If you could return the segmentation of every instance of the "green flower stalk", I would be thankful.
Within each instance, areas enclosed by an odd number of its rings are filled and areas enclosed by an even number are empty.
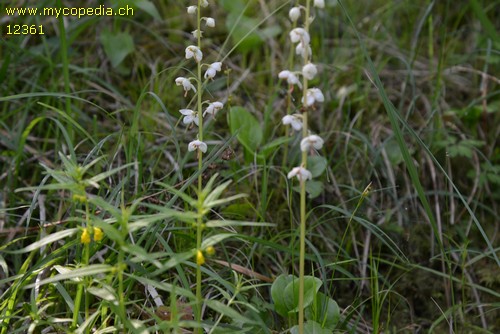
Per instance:
[[[309,80],[314,79],[318,72],[317,67],[311,62],[312,56],[312,51],[310,45],[309,25],[313,21],[310,15],[311,7],[311,0],[306,0],[305,6],[297,6],[292,8],[289,12],[289,16],[294,25],[294,27],[289,34],[290,40],[295,45],[295,52],[302,60],[302,67],[301,71],[284,70],[279,73],[279,78],[287,81],[291,92],[296,84],[302,91],[302,95],[300,113],[294,114],[288,114],[281,119],[283,124],[292,126],[294,130],[298,131],[302,130],[302,139],[300,145],[301,153],[301,161],[300,166],[294,167],[288,174],[288,178],[297,177],[300,183],[300,236],[299,245],[300,249],[299,254],[299,285],[298,328],[300,334],[304,333],[304,303],[305,249],[306,219],[306,181],[312,179],[312,174],[307,168],[307,159],[309,154],[321,149],[324,142],[322,138],[316,135],[310,133],[308,121],[309,112],[313,110],[316,103],[320,103],[324,101],[324,96],[320,89],[316,88],[309,88]],[[296,27],[296,23],[299,19],[301,15],[301,11],[305,11],[304,27]],[[313,5],[319,8],[324,8],[324,1],[319,1],[315,0]]]
[[[188,151],[193,152],[197,152],[198,166],[198,217],[196,223],[196,293],[195,319],[201,327],[201,312],[203,301],[201,293],[201,284],[202,280],[201,267],[204,263],[202,250],[203,230],[203,218],[205,213],[203,211],[203,181],[202,177],[203,155],[207,152],[208,147],[204,141],[204,135],[203,131],[204,119],[207,115],[215,116],[217,112],[223,108],[223,104],[217,101],[213,102],[202,100],[204,84],[204,80],[211,80],[222,68],[222,62],[216,62],[209,64],[202,63],[203,58],[202,45],[201,41],[203,33],[202,28],[202,24],[204,21],[204,26],[210,28],[215,27],[215,20],[210,17],[202,17],[202,9],[209,6],[208,0],[198,0],[197,5],[192,5],[187,7],[187,13],[191,15],[196,15],[196,29],[192,33],[196,41],[196,45],[189,45],[185,50],[185,58],[189,60],[193,59],[197,64],[196,77],[191,78],[179,77],[175,79],[176,85],[182,86],[185,92],[185,97],[191,91],[196,94],[196,110],[188,109],[180,109],[179,111],[183,117],[183,123],[189,126],[197,125],[198,129],[197,138],[191,141],[188,145]],[[205,65],[207,69],[203,76],[202,69]],[[195,333],[199,333],[199,328],[195,328]],[[208,105],[203,112],[204,104]],[[196,86],[192,83],[195,82]]]

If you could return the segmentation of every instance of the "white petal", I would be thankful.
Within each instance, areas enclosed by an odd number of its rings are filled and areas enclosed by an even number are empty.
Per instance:
[[[295,167],[288,173],[287,177],[290,178],[291,178],[295,176],[301,181],[305,181],[308,179],[312,179],[312,175],[311,172],[306,169],[302,167]]]
[[[187,9],[187,13],[190,14],[195,14],[197,9],[197,6],[193,5],[194,6],[188,6]]]
[[[316,135],[309,135],[311,136],[304,137],[301,141],[300,145],[301,147],[301,151],[305,152],[309,151],[310,147],[312,146],[317,150],[321,149],[324,143],[323,139],[320,137]]]
[[[307,46],[310,42],[310,37],[308,33],[305,29],[301,28],[295,28],[289,33],[292,43],[296,43],[300,42],[306,44]]]
[[[210,67],[216,70],[217,71],[221,71],[222,67],[222,62],[215,62],[211,64]]]
[[[182,115],[186,116],[193,115],[194,113],[194,111],[190,109],[180,109],[179,111]]]
[[[208,68],[204,75],[204,78],[207,79],[209,78],[210,79],[214,78],[216,74],[216,70],[210,67],[211,68]]]
[[[310,90],[314,96],[315,100],[318,102],[324,102],[324,96],[320,89],[316,88],[311,88]]]
[[[294,130],[299,131],[302,129],[302,125],[303,125],[301,121],[299,119],[295,118],[292,122],[291,125]]]
[[[291,73],[291,72],[287,70],[284,70],[282,71],[278,74],[278,77],[281,79],[287,79]]]
[[[200,142],[199,149],[201,151],[204,153],[206,153],[207,149],[207,147],[206,143],[202,142]]]
[[[194,117],[191,115],[187,116],[186,115],[183,119],[183,123],[185,124],[189,124],[193,122],[194,121]]]

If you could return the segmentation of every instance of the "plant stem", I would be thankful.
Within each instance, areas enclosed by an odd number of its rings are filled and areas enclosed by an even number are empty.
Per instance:
[[[78,316],[80,309],[86,283],[86,277],[79,283],[78,287],[74,305],[73,314],[72,328],[75,329],[77,328],[78,320]],[[82,256],[81,261],[82,266],[87,266],[89,262],[90,254],[90,244],[84,244],[83,252]],[[85,228],[89,229],[90,219],[89,207],[88,202],[85,203],[86,221]],[[88,298],[85,298],[85,317],[88,318],[89,314]]]
[[[202,235],[203,214],[202,211],[202,167],[203,153],[198,149],[198,212],[196,238],[196,251],[201,251]],[[198,127],[198,140],[203,141],[203,125],[202,102],[202,80],[201,61],[197,61],[197,110],[199,122]],[[201,265],[197,263],[196,272],[196,298],[195,319],[199,327],[194,329],[194,333],[197,334],[200,332],[201,324],[201,314],[203,301],[201,291],[202,278],[201,271]],[[197,41],[197,46],[201,51],[201,0],[198,0],[197,17],[197,28],[198,32]]]
[[[304,287],[305,265],[305,244],[306,222],[306,181],[301,179],[300,184],[300,228],[299,273],[299,293],[298,318],[299,334],[304,334]],[[308,136],[308,111],[306,106],[303,106],[302,114],[303,128],[302,137],[304,138]],[[304,29],[309,33],[310,2],[310,0],[306,0],[306,11]],[[303,102],[305,103],[307,99],[308,82],[307,78],[303,76]],[[302,151],[302,160],[301,165],[305,170],[307,167],[307,151]],[[305,66],[309,61],[309,53],[307,52],[303,60]]]

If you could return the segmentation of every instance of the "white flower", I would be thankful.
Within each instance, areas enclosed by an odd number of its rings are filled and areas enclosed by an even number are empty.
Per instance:
[[[296,43],[300,42],[306,44],[307,46],[310,42],[310,37],[308,33],[305,29],[301,28],[296,28],[292,30],[289,35],[292,43]]]
[[[295,84],[299,85],[300,88],[301,86],[301,84],[298,78],[293,72],[286,70],[279,72],[278,77],[281,79],[286,79],[288,84],[291,85],[295,85]]]
[[[182,85],[186,93],[186,95],[189,90],[193,90],[196,94],[196,89],[194,85],[192,84],[191,84],[190,80],[184,77],[179,77],[175,79],[176,86],[177,84],[178,86]]]
[[[207,7],[209,4],[207,0],[202,0],[201,5],[203,7]]]
[[[304,102],[304,98],[301,99],[302,103],[309,107],[310,106],[311,106],[316,102],[324,102],[324,96],[322,92],[317,88],[311,88],[307,90],[306,96],[306,100]]]
[[[204,75],[204,78],[207,79],[207,78],[212,79],[215,77],[216,73],[217,72],[221,71],[222,62],[215,62],[211,64],[207,70]]]
[[[300,180],[298,181],[305,181],[309,179],[312,179],[312,175],[311,172],[306,169],[302,167],[294,167],[288,174],[287,176],[289,179],[295,176]]]
[[[290,9],[289,14],[290,19],[292,22],[296,22],[299,18],[301,14],[300,12],[300,8],[298,7],[294,7]]]
[[[203,31],[199,30],[195,30],[191,32],[194,37],[195,38],[197,39],[202,37]]]
[[[205,19],[205,23],[207,27],[215,27],[215,20],[213,18],[209,17]]]
[[[209,114],[215,116],[216,113],[223,108],[223,104],[222,103],[217,101],[218,102],[209,103],[208,107],[205,110],[203,114],[204,117],[206,115],[204,114]]]
[[[311,146],[315,148],[317,150],[321,149],[324,143],[323,139],[317,135],[309,135],[301,140],[300,147],[301,147],[301,151],[305,152],[309,151],[309,150]]]
[[[297,44],[296,49],[296,54],[301,56],[302,58],[306,58],[310,55],[312,54],[311,47],[307,44],[304,48],[304,44],[301,42]]]
[[[207,149],[207,147],[206,143],[203,142],[198,140],[193,140],[195,141],[191,141],[188,145],[188,151],[193,151],[198,150],[204,153],[206,153]]]
[[[314,6],[320,8],[324,8],[325,6],[324,0],[314,0]]]
[[[184,115],[183,122],[184,124],[188,124],[195,123],[198,127],[199,123],[198,113],[190,109],[180,109],[179,112],[183,115]]]
[[[194,58],[196,62],[200,62],[201,61],[203,57],[203,53],[202,52],[197,46],[191,45],[185,49],[185,58],[187,59]]]
[[[188,6],[187,9],[187,13],[190,14],[195,14],[197,9],[197,6],[193,5],[192,6]]]
[[[287,115],[282,118],[282,123],[285,125],[291,125],[294,130],[298,131],[302,129],[302,122],[300,118],[298,116],[294,115]]]
[[[317,69],[315,65],[311,63],[307,63],[309,64],[304,65],[302,69],[302,74],[306,79],[311,80],[314,78],[317,73]]]

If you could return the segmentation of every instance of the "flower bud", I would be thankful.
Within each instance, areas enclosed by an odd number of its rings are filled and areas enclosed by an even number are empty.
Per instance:
[[[315,65],[311,63],[307,63],[309,64],[304,65],[302,70],[302,74],[306,79],[311,80],[314,78],[317,73],[317,69]]]
[[[215,248],[212,246],[208,246],[205,251],[207,255],[212,256],[215,254]]]
[[[314,0],[314,6],[319,8],[323,8],[325,7],[325,3],[324,0]]]
[[[209,17],[205,19],[205,23],[207,27],[215,27],[215,20],[213,18]]]
[[[290,19],[292,22],[296,22],[299,18],[301,14],[300,12],[300,8],[298,7],[294,7],[290,9],[289,14]]]
[[[104,235],[102,229],[95,227],[94,230],[94,241],[98,242],[102,240]]]
[[[87,228],[85,228],[82,233],[81,238],[80,240],[82,244],[89,244],[91,241],[90,234]]]
[[[197,10],[197,6],[193,5],[192,6],[188,6],[187,9],[187,13],[190,14],[195,14]]]
[[[201,250],[197,250],[196,257],[196,261],[197,265],[201,266],[202,265],[205,263],[205,259],[203,254]]]

